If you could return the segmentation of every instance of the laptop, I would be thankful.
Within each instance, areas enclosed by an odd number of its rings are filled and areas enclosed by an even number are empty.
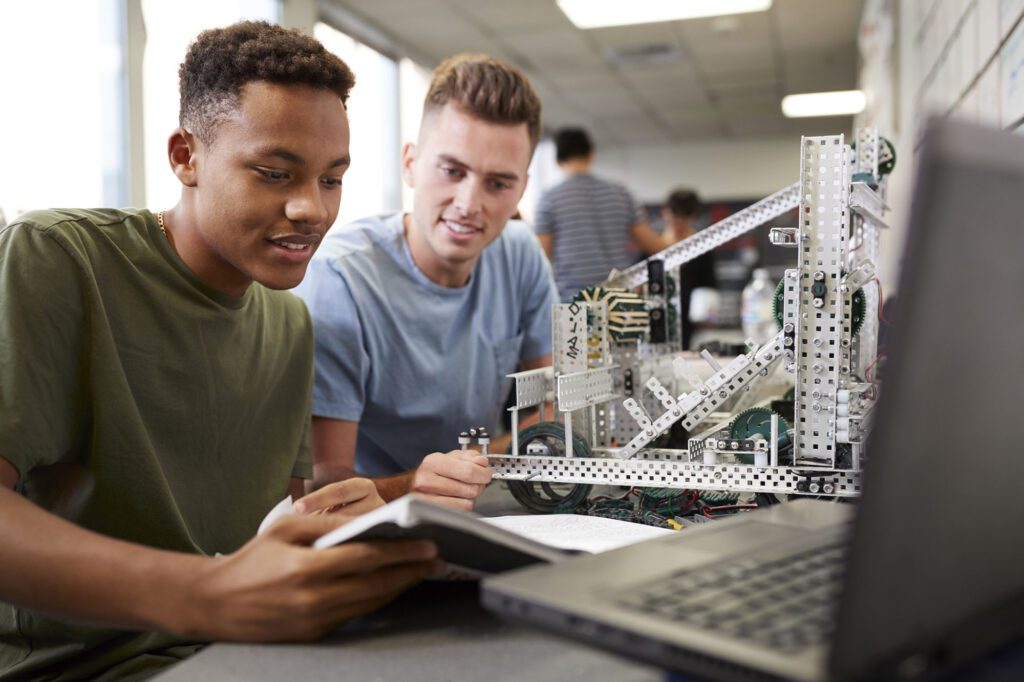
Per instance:
[[[1024,380],[1024,138],[946,121],[931,124],[923,142],[882,393],[869,443],[862,498],[855,505],[808,499],[785,503],[615,551],[507,573],[483,581],[483,605],[514,622],[531,625],[697,679],[731,680],[916,679],[943,674],[1024,633],[1024,436],[1021,392]]]

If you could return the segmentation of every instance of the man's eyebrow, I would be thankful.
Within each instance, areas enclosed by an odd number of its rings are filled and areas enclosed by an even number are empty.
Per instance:
[[[491,172],[486,174],[490,177],[504,179],[511,181],[518,181],[519,177],[516,173],[508,172]],[[471,170],[470,166],[454,157],[444,154],[439,154],[439,158],[443,161]]]
[[[302,166],[306,165],[305,159],[288,149],[277,147],[258,150],[260,156],[272,156],[277,157],[289,162]],[[350,155],[345,155],[332,161],[327,167],[332,168],[350,165]]]

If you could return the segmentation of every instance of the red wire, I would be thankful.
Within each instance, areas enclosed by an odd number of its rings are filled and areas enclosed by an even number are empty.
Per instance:
[[[884,317],[883,312],[884,294],[882,284],[879,278],[875,276],[871,281],[875,282],[878,288],[879,295],[878,306],[878,319],[884,323],[891,326],[890,321]]]
[[[861,238],[857,245],[849,250],[849,253],[852,253],[862,247],[865,241],[865,239],[862,231],[861,236]]]
[[[865,369],[865,378],[871,385],[871,390],[872,392],[871,399],[875,398],[877,394],[877,389],[876,382],[871,377],[871,369],[886,355],[880,353],[870,365]]]
[[[703,507],[702,512],[707,518],[715,518],[713,511],[714,512],[730,511],[739,510],[753,510],[758,508],[757,505],[721,505],[723,506],[707,507]]]

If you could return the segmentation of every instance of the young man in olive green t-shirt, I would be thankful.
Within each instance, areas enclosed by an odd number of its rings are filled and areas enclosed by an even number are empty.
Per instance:
[[[284,291],[301,281],[309,258],[339,210],[341,177],[348,165],[348,125],[344,104],[353,80],[348,68],[311,38],[262,23],[244,23],[199,35],[181,68],[181,126],[168,139],[169,164],[183,186],[180,203],[165,213],[136,210],[63,210],[32,213],[0,230],[0,616],[0,678],[137,679],[215,639],[270,641],[313,638],[347,619],[373,609],[437,568],[432,544],[417,542],[365,543],[313,551],[311,541],[345,520],[341,514],[308,514],[319,510],[358,513],[381,503],[372,483],[358,478],[329,485],[297,502],[295,514],[254,539],[260,520],[287,492],[298,498],[310,473],[311,323],[302,303]]]

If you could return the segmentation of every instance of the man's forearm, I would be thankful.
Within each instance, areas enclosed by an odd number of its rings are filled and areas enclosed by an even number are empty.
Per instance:
[[[372,479],[376,486],[379,495],[387,502],[394,500],[410,492],[412,480],[416,471],[412,471],[392,476],[375,478]]]
[[[331,461],[314,464],[314,483],[310,489],[315,490],[331,483],[357,477],[367,477],[348,466]],[[388,502],[398,498],[410,492],[412,480],[415,470],[391,476],[369,477],[374,483],[381,498]]]
[[[187,636],[193,633],[195,607],[190,590],[208,558],[154,549],[117,540],[86,530],[45,511],[9,489],[0,487],[0,560],[0,599],[34,610],[108,626],[135,629],[160,629]]]

